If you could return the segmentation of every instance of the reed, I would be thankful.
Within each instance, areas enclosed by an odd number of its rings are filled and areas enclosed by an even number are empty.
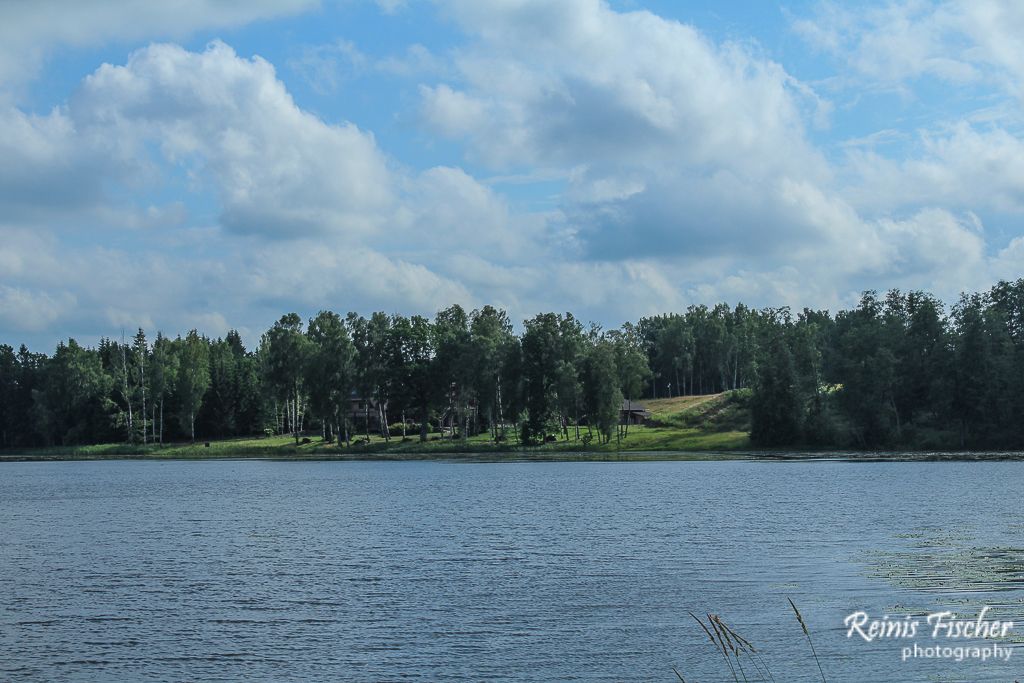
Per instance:
[[[719,614],[706,613],[703,619],[689,611],[690,616],[697,622],[714,648],[724,659],[735,682],[765,681],[774,683],[775,679],[762,652],[748,640],[728,625]],[[823,669],[813,645],[810,632],[805,620],[793,600],[787,599],[810,646],[811,652],[819,671],[823,683],[827,683]],[[684,677],[676,667],[671,668],[681,682],[685,683]],[[749,677],[744,662],[750,667]]]
[[[804,620],[802,615],[792,599],[787,597],[790,604],[807,639],[811,649],[812,654],[818,667],[823,683],[826,681],[824,673],[814,647],[809,630]]]

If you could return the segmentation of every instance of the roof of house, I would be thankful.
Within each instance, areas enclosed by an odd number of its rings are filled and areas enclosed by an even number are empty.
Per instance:
[[[621,411],[636,412],[647,413],[648,411],[644,405],[635,401],[631,401],[624,399],[620,408]]]

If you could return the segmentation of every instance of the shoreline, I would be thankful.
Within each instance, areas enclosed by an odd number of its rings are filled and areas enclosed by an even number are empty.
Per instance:
[[[201,448],[187,451],[162,452],[36,453],[0,453],[0,462],[111,461],[116,460],[165,461],[255,460],[272,461],[321,462],[405,462],[428,461],[460,463],[621,462],[747,461],[758,462],[848,462],[852,463],[887,462],[987,462],[1024,461],[1024,451],[938,451],[916,452],[820,451],[768,451],[746,450],[700,451],[532,451],[527,449],[495,451],[415,451],[348,453],[303,452],[284,453],[226,452],[203,453]]]

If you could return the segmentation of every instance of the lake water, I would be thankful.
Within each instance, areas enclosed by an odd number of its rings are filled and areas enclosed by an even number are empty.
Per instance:
[[[364,463],[239,461],[10,462],[0,465],[0,680],[93,681],[163,680],[484,681],[501,680],[674,681],[673,665],[690,681],[733,680],[728,668],[688,613],[715,612],[759,648],[777,681],[821,680],[787,597],[801,607],[828,681],[1011,681],[1024,671],[1024,511],[1021,506],[1024,462],[955,463],[727,462],[466,464],[435,462]],[[921,633],[913,641],[847,639],[843,618],[860,609],[875,617],[951,610],[972,618],[989,605],[987,617],[1018,622],[1002,646],[1020,645],[1008,662],[900,659],[903,646],[965,645]]]

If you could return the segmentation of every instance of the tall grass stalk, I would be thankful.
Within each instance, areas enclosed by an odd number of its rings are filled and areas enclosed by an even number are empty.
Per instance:
[[[719,615],[706,613],[706,622],[690,612],[690,616],[698,623],[714,647],[726,661],[734,681],[750,682],[742,661],[745,656],[756,673],[756,680],[765,681],[775,681],[762,655],[753,644],[730,627]],[[681,674],[673,668],[678,678],[682,679]]]
[[[814,647],[809,630],[800,612],[792,599],[787,597],[787,598],[808,641],[814,658],[819,670],[823,683],[827,683],[824,673]]]

